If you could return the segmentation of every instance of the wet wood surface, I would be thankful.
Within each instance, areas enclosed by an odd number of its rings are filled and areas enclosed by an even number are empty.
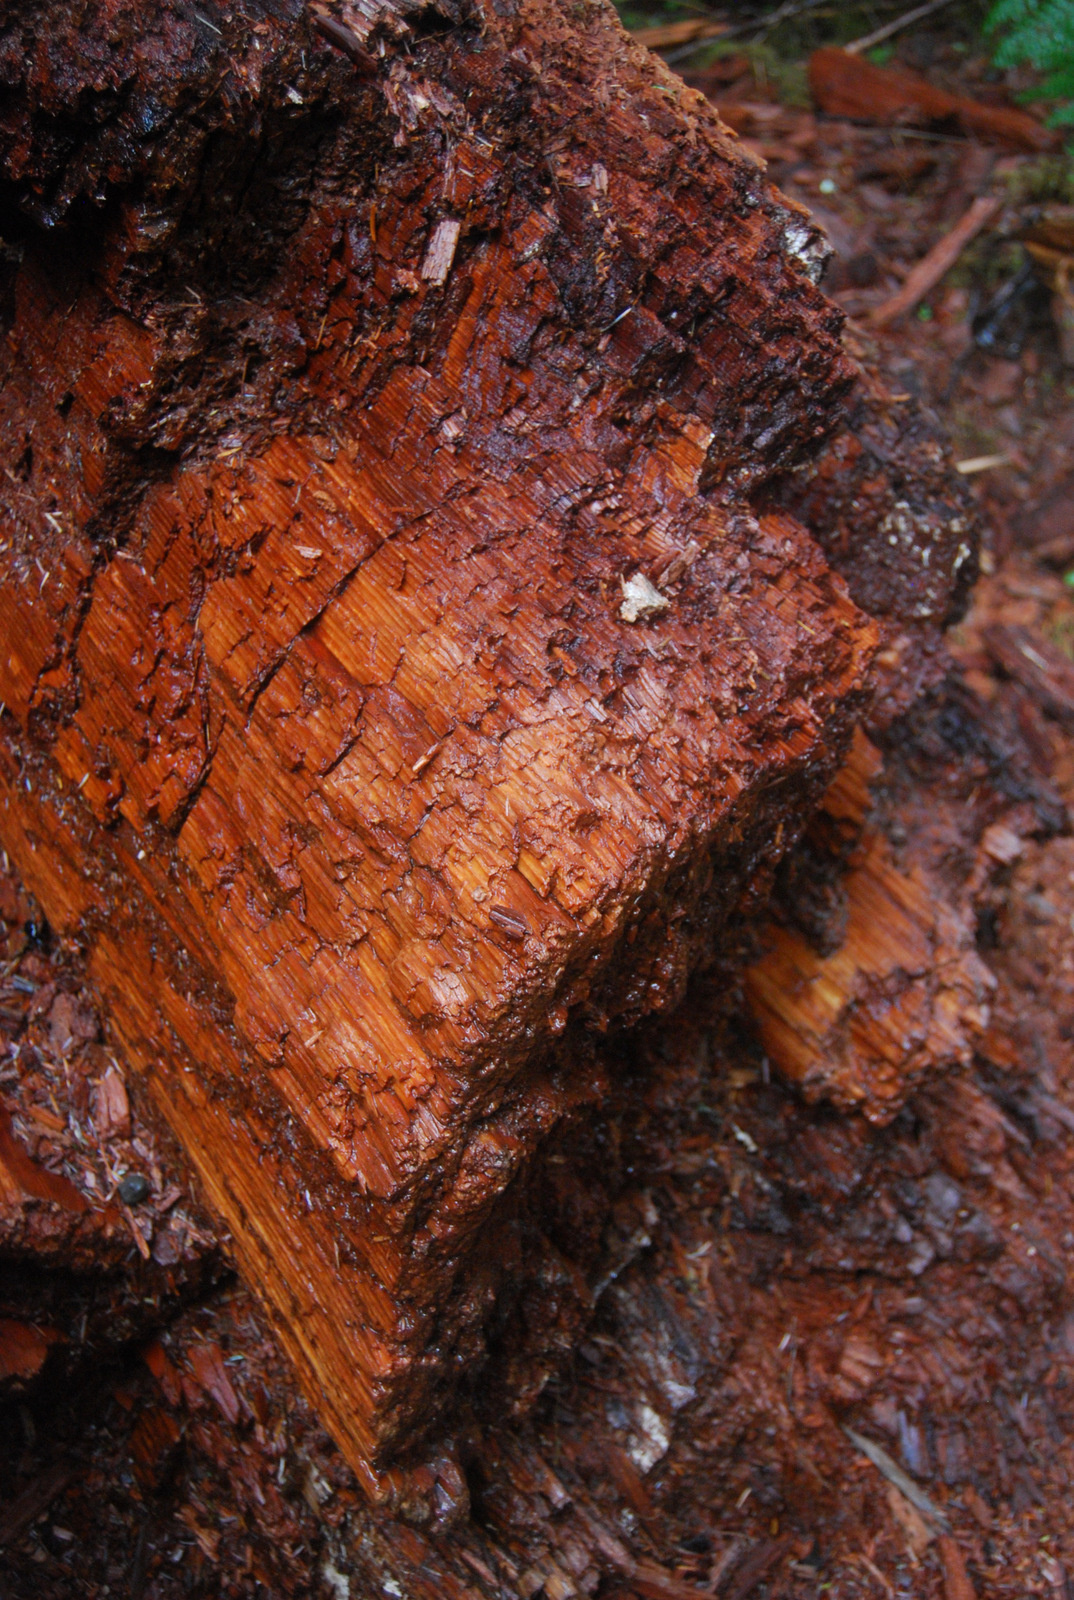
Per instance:
[[[393,1492],[382,1471],[436,1430],[488,1359],[487,1329],[503,1290],[533,1267],[512,1243],[518,1183],[549,1136],[610,1093],[597,1038],[673,1003],[730,918],[749,913],[832,776],[865,709],[879,629],[841,577],[891,535],[874,517],[844,560],[766,491],[839,424],[856,371],[814,279],[824,250],[804,213],[781,198],[704,103],[623,35],[610,15],[526,4],[492,15],[343,6],[327,28],[296,5],[162,20],[116,4],[87,26],[109,57],[66,51],[76,14],[40,35],[40,8],[22,4],[5,19],[0,44],[14,81],[0,120],[0,166],[30,234],[4,264],[0,828],[21,872],[60,929],[79,929],[113,1026],[187,1151],[315,1405],[371,1492]],[[956,546],[935,562],[948,598],[958,584]],[[932,535],[915,522],[902,541],[916,564]],[[434,1451],[429,1483],[456,1470]]]

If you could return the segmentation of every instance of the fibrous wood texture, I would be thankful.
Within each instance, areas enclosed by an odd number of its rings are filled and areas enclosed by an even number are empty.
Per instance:
[[[813,1099],[824,1097],[880,1123],[890,1120],[921,1084],[972,1060],[988,1030],[995,979],[979,952],[981,910],[994,879],[1023,855],[1028,837],[1062,826],[1062,809],[1041,785],[1026,780],[1028,763],[1001,733],[989,711],[955,678],[949,678],[917,703],[889,734],[882,752],[859,732],[849,759],[825,796],[800,846],[781,871],[773,922],[764,935],[765,955],[745,973],[744,989],[771,1065]]]
[[[0,154],[6,235],[2,509],[0,828],[26,879],[60,926],[80,926],[114,1026],[189,1154],[316,1405],[365,1483],[440,1423],[461,1380],[482,1370],[496,1297],[528,1269],[512,1227],[517,1181],[553,1128],[609,1091],[593,1037],[671,1003],[726,921],[751,906],[834,772],[865,702],[878,628],[834,570],[868,563],[880,539],[937,591],[914,639],[943,625],[973,543],[961,530],[864,514],[852,550],[826,553],[781,500],[777,481],[838,426],[855,373],[815,279],[823,248],[807,218],[775,193],[702,102],[623,36],[609,8],[343,6],[327,18],[290,1],[235,7],[8,7],[0,34]]]

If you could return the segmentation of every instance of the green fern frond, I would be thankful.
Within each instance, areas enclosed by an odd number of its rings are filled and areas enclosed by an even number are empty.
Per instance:
[[[1043,97],[1058,102],[1049,121],[1055,124],[1074,124],[1074,0],[995,0],[985,21],[985,33],[1002,37],[993,59],[998,67],[1008,67],[1027,64],[1043,74],[1038,93]]]

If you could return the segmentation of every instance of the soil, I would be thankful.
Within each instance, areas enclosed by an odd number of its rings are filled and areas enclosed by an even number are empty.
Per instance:
[[[39,1383],[7,1387],[0,1416],[0,1593],[7,1597],[329,1596],[681,1597],[1074,1597],[1074,1139],[1074,838],[1044,830],[1013,853],[979,907],[979,949],[997,980],[990,1023],[971,1067],[925,1086],[886,1128],[806,1102],[774,1079],[743,1013],[710,978],[662,1033],[631,1042],[625,1132],[638,1180],[634,1200],[617,1214],[629,1262],[601,1296],[588,1337],[544,1388],[529,1417],[463,1438],[467,1483],[446,1494],[439,1527],[372,1512],[298,1392],[260,1312],[226,1267],[226,1246],[199,1210],[180,1158],[143,1117],[131,1084],[128,1121],[105,1077],[126,1077],[80,979],[77,949],[54,946],[8,874],[1,884],[8,957],[1,968],[0,1089],[18,1135],[45,1166],[118,1206],[125,1235],[103,1303],[72,1279],[46,1305],[59,1339]],[[827,283],[884,371],[941,413],[961,459],[1000,455],[1003,463],[969,476],[991,531],[974,605],[951,639],[968,684],[1031,752],[1038,778],[1074,807],[1074,725],[1062,675],[1074,652],[1074,373],[1062,366],[1046,297],[1029,286],[1004,318],[987,308],[1023,264],[1014,234],[1049,177],[1041,158],[1007,156],[966,140],[831,122],[776,102],[749,65],[695,75],[771,165],[777,182],[816,210],[837,248]],[[914,313],[873,336],[865,319],[987,183],[1008,198],[1003,215]],[[962,93],[982,90],[982,67],[935,35],[929,70]],[[0,1277],[0,1317],[17,1317],[25,1281]],[[119,1206],[119,1182],[133,1170],[147,1178],[143,1200]],[[1012,638],[1051,668],[1019,671]],[[918,42],[900,47],[906,66],[922,67]],[[929,781],[947,781],[941,756]]]

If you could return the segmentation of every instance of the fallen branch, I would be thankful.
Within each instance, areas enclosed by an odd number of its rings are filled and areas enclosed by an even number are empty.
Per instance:
[[[976,198],[958,223],[927,254],[911,271],[900,290],[874,310],[869,319],[874,326],[884,326],[916,307],[952,267],[965,248],[996,216],[1001,208],[1001,201],[992,195]]]
[[[858,55],[883,42],[905,28],[952,3],[952,0],[928,0],[928,3],[920,5],[855,41],[843,46],[845,53]]]
[[[705,18],[694,18],[670,24],[651,26],[632,31],[632,36],[637,42],[657,51],[685,44],[697,43],[722,36],[728,31],[728,24]]]

